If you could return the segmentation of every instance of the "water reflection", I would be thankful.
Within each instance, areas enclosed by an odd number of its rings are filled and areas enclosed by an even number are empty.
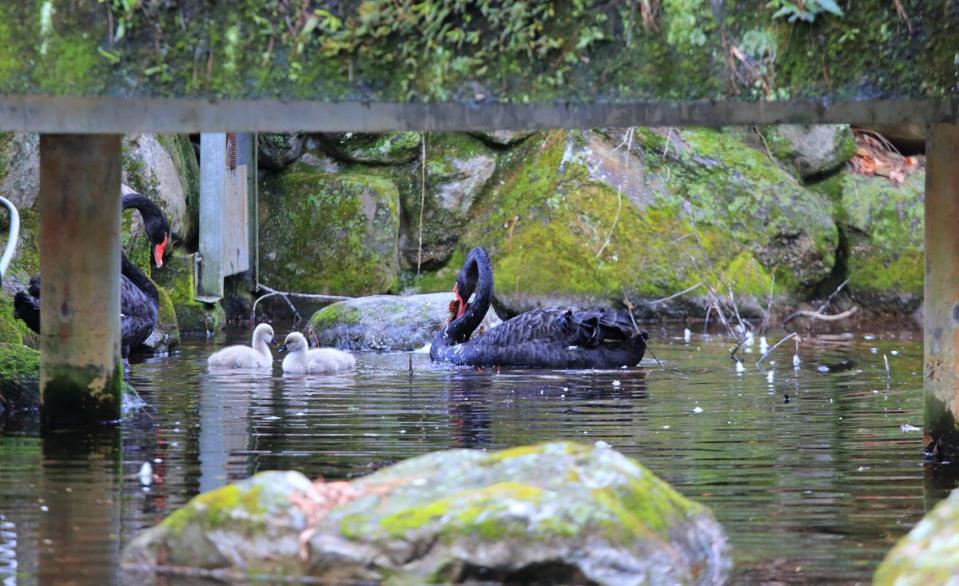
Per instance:
[[[122,423],[122,440],[103,438],[43,444],[28,431],[0,437],[0,579],[9,575],[13,550],[17,570],[32,580],[115,582],[118,547],[200,492],[266,469],[293,468],[313,477],[350,478],[414,455],[452,447],[493,449],[549,440],[603,441],[638,459],[685,494],[712,507],[734,542],[738,573],[734,583],[864,581],[895,539],[905,533],[932,503],[957,484],[955,468],[922,468],[921,433],[907,426],[921,426],[921,346],[917,334],[896,332],[804,338],[799,350],[799,368],[793,366],[794,343],[784,344],[757,367],[762,340],[742,349],[742,370],[728,357],[732,343],[726,338],[678,330],[661,331],[653,346],[662,366],[650,361],[635,370],[568,372],[452,368],[432,365],[425,354],[405,354],[360,354],[356,371],[327,377],[283,376],[277,363],[272,375],[207,373],[205,357],[224,344],[246,341],[248,333],[240,330],[219,341],[189,341],[179,354],[135,364],[132,380],[151,409]],[[149,461],[153,482],[144,485],[137,472]],[[888,380],[883,356],[890,364]]]

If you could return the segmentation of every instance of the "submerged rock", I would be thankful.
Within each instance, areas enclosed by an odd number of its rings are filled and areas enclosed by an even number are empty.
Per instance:
[[[431,342],[435,334],[447,323],[449,302],[453,299],[451,292],[403,296],[382,295],[357,298],[332,304],[315,313],[310,320],[306,330],[307,337],[320,346],[331,346],[353,350],[407,351],[417,349]],[[488,313],[481,327],[488,328],[494,327],[500,320],[492,309]]]
[[[949,497],[937,504],[905,537],[901,538],[876,570],[873,580],[874,586],[928,586],[954,584],[959,572],[959,552],[956,547],[959,532],[959,491],[953,490]]]
[[[398,279],[399,194],[396,187],[390,180],[373,175],[329,174],[301,163],[297,163],[279,173],[268,176],[262,181],[259,207],[260,229],[260,275],[263,282],[276,289],[295,292],[358,295],[387,292]]]
[[[390,584],[487,582],[625,584],[718,584],[724,581],[731,566],[728,540],[708,509],[685,498],[636,462],[607,447],[590,447],[561,442],[488,453],[476,450],[450,450],[413,458],[352,482],[312,483],[296,472],[268,472],[199,496],[135,539],[124,549],[122,560],[128,579],[144,580],[157,565],[206,572],[229,580],[248,576],[293,578],[307,576],[331,582],[376,581]]]

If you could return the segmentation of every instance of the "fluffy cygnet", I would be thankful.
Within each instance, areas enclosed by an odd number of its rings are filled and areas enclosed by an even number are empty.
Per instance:
[[[208,359],[208,366],[212,368],[258,368],[269,369],[272,365],[272,356],[268,345],[273,343],[274,329],[268,324],[263,323],[258,325],[254,330],[252,337],[252,347],[241,345],[229,346],[214,353]]]
[[[284,358],[282,365],[283,372],[293,374],[313,374],[332,373],[353,368],[356,362],[355,358],[350,354],[333,348],[323,348],[309,349],[307,341],[301,333],[293,332],[288,335],[284,343],[277,351],[281,352],[286,351],[290,353]]]

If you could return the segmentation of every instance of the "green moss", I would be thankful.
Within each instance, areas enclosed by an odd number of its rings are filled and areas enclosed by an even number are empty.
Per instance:
[[[543,445],[538,444],[532,445],[520,446],[503,450],[500,450],[489,455],[481,461],[481,465],[487,466],[492,465],[496,465],[508,460],[533,455],[538,455],[543,453]]]
[[[261,487],[256,485],[243,489],[234,484],[229,484],[218,489],[201,494],[193,498],[187,505],[176,510],[160,524],[174,536],[180,535],[184,529],[197,522],[205,529],[213,529],[224,526],[231,518],[242,514],[249,530],[254,530],[263,524],[262,516],[265,512],[259,500]]]
[[[72,36],[56,37],[49,40],[46,57],[41,59],[43,65],[35,71],[43,74],[35,77],[36,86],[43,91],[59,94],[88,94],[100,92],[105,80],[105,61],[98,55],[99,36],[93,33],[84,31]]]
[[[226,320],[224,310],[219,303],[211,305],[195,300],[195,285],[193,271],[193,256],[176,252],[166,258],[163,266],[153,272],[153,279],[165,292],[175,312],[175,322],[181,333],[205,333],[218,330],[224,325]],[[161,316],[164,309],[163,294],[161,296]]]
[[[456,534],[474,533],[488,539],[496,539],[501,538],[511,531],[524,532],[525,528],[514,528],[504,527],[497,519],[497,513],[505,509],[510,500],[519,500],[537,502],[543,497],[544,491],[537,487],[515,482],[501,482],[482,488],[465,490],[427,505],[405,510],[386,516],[380,520],[380,527],[393,537],[401,537],[410,531],[424,526],[455,511],[455,517],[447,524],[445,533],[449,536]]]
[[[351,325],[360,323],[361,314],[358,308],[345,306],[341,301],[330,305],[317,312],[311,320],[312,327],[319,329],[326,327],[331,327],[340,324],[349,324]]]
[[[7,381],[14,379],[37,377],[39,373],[39,352],[19,344],[11,343],[0,343],[0,379]]]
[[[863,293],[876,293],[895,297],[905,293],[918,300],[922,296],[924,279],[923,216],[924,173],[912,172],[900,187],[884,178],[848,174],[844,177],[842,205],[844,219],[849,231],[849,257],[847,262],[851,289]]]
[[[370,175],[330,175],[298,163],[278,174],[266,177],[261,186],[260,213],[260,257],[268,260],[261,265],[262,280],[271,286],[284,290],[353,295],[387,292],[396,287],[398,268],[399,197],[395,185],[387,179]]]

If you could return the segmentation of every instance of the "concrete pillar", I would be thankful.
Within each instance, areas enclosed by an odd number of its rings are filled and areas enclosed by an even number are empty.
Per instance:
[[[952,458],[959,453],[959,333],[959,163],[959,126],[942,124],[930,126],[927,141],[927,165],[925,203],[925,278],[924,301],[924,417],[927,445],[932,442],[939,458]]]
[[[39,204],[40,210],[41,324],[40,351],[41,416],[44,430],[51,430],[118,420],[120,416],[122,369],[120,357],[120,202],[121,140],[119,135],[42,135],[40,143],[41,161]]]

